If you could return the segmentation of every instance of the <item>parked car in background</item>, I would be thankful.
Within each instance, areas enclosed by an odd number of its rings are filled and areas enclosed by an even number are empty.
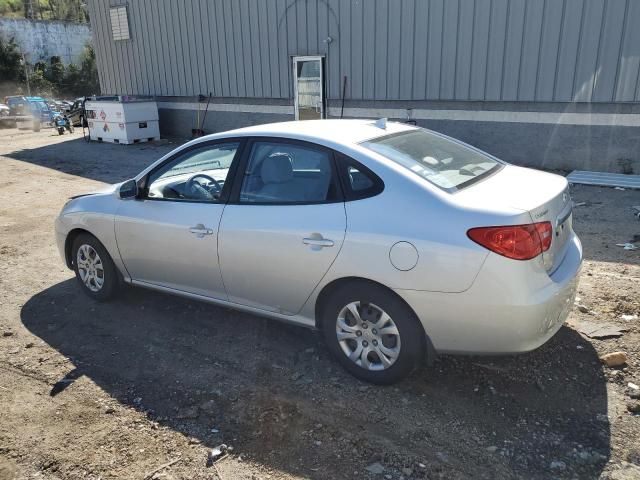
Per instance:
[[[74,127],[87,127],[88,125],[87,121],[85,117],[85,111],[84,106],[86,97],[82,97],[76,99],[73,104],[68,111],[67,116],[71,122]]]
[[[0,104],[0,127],[6,128],[7,127],[11,127],[15,126],[15,122],[13,119],[9,120],[10,115],[10,110],[8,106],[4,104]]]
[[[5,102],[10,109],[11,116],[30,116],[36,121],[47,126],[53,126],[54,112],[44,99],[42,97],[24,96],[11,96],[5,98]]]
[[[318,120],[263,125],[202,137],[174,150],[130,180],[94,194],[75,197],[67,203],[54,224],[59,250],[68,267],[73,269],[84,293],[97,300],[107,300],[115,293],[121,281],[223,305],[321,330],[333,355],[354,376],[375,383],[392,383],[404,377],[425,357],[437,352],[494,354],[526,352],[541,346],[559,330],[573,305],[582,258],[582,247],[572,227],[572,205],[565,177],[507,164],[477,149],[440,134],[406,124],[355,120]]]

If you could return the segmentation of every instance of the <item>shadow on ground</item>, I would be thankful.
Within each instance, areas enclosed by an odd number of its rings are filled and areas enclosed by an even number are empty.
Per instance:
[[[185,141],[172,138],[169,143],[152,142],[127,145],[122,145],[109,143],[87,142],[75,132],[72,139],[30,148],[25,148],[6,153],[5,156],[36,165],[57,170],[65,173],[111,184],[123,181],[133,177],[149,165]]]
[[[133,288],[126,289],[117,301],[99,305],[81,295],[74,279],[53,286],[32,297],[22,308],[21,317],[25,327],[71,360],[76,367],[52,387],[51,395],[63,396],[77,378],[85,375],[121,403],[147,412],[148,416],[183,434],[199,438],[205,445],[233,444],[239,454],[277,469],[313,478],[347,478],[376,460],[397,477],[403,468],[413,468],[413,478],[499,478],[598,477],[610,454],[606,385],[595,350],[576,333],[565,327],[546,345],[532,354],[503,358],[441,357],[432,368],[423,368],[411,378],[393,387],[374,387],[355,381],[330,359],[318,336],[310,331],[222,308]],[[214,425],[221,433],[210,432]]]

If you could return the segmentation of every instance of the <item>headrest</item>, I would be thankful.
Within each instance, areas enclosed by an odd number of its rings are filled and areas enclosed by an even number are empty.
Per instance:
[[[270,154],[270,156],[264,159],[261,169],[261,177],[264,184],[277,183],[283,183],[293,179],[292,159],[288,153],[278,153]]]

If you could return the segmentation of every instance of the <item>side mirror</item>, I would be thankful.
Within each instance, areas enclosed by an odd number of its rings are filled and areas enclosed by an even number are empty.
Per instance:
[[[136,182],[134,179],[130,179],[122,184],[119,189],[119,197],[122,199],[129,199],[136,198],[138,194],[138,187]]]

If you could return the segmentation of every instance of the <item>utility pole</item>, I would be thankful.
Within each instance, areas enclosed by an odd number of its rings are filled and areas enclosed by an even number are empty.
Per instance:
[[[24,68],[25,80],[26,78],[27,92],[28,96],[31,96],[30,86],[29,77],[28,67],[24,53],[21,52],[22,63]]]

